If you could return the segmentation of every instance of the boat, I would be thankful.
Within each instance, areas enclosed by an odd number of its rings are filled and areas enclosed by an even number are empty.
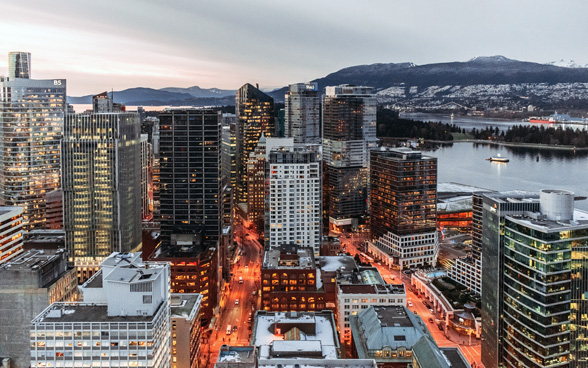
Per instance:
[[[529,120],[530,123],[553,124],[566,124],[564,123],[573,124],[586,124],[587,120],[583,118],[570,117],[570,115],[566,114],[559,114],[556,112],[550,116],[544,117],[530,117]]]
[[[509,159],[505,157],[501,157],[500,155],[496,156],[493,156],[486,159],[487,160],[491,162],[496,162],[505,163],[509,162]]]

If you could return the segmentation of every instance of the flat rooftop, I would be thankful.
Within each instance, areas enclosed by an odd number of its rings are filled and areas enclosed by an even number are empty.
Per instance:
[[[252,335],[251,344],[259,347],[259,358],[282,358],[290,356],[303,357],[318,357],[326,359],[337,359],[339,355],[339,344],[335,327],[334,317],[332,312],[273,312],[257,311]]]
[[[283,246],[272,248],[265,252],[263,264],[262,268],[273,269],[315,269],[316,265],[314,259],[314,252],[312,248],[301,247],[301,248],[291,245],[281,245]]]
[[[189,318],[194,310],[199,308],[202,299],[202,295],[197,293],[198,294],[172,294],[171,299],[171,317]]]
[[[588,228],[588,212],[578,210],[574,210],[572,220],[550,220],[546,218],[542,218],[540,213],[534,214],[537,216],[530,216],[530,214],[520,215],[507,215],[506,217],[516,222],[531,228],[537,229],[544,232],[554,232],[579,229]]]
[[[438,348],[447,359],[450,363],[450,367],[453,368],[470,368],[470,365],[465,362],[462,356],[459,352],[459,348],[450,348],[444,347],[446,348]]]
[[[73,323],[80,322],[151,322],[163,304],[163,301],[154,314],[149,316],[108,316],[108,309],[107,305],[99,304],[71,303],[54,303],[35,318],[31,323],[62,323],[69,322]]]
[[[319,264],[322,271],[327,272],[333,272],[339,270],[343,272],[348,271],[357,270],[357,266],[355,261],[353,257],[345,255],[346,256],[324,256],[320,257]]]
[[[221,347],[217,361],[217,363],[246,363],[254,365],[256,361],[255,346],[230,346],[226,347]]]
[[[60,258],[65,251],[64,249],[46,249],[40,250],[32,249],[25,252],[16,258],[0,266],[0,270],[17,270],[22,271],[26,270],[35,271]]]

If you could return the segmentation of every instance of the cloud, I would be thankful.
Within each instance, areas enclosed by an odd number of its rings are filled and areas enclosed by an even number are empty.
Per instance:
[[[32,52],[33,77],[38,78],[66,77],[70,95],[94,93],[99,85],[119,89],[137,86],[155,87],[199,85],[203,87],[236,88],[246,82],[275,86],[310,80],[351,65],[410,61],[419,64],[469,59],[475,56],[501,54],[511,58],[542,62],[560,59],[572,59],[581,64],[588,64],[588,51],[581,47],[588,25],[583,18],[588,10],[588,2],[568,0],[565,7],[554,1],[500,0],[490,2],[418,0],[407,2],[376,0],[357,1],[335,0],[289,2],[260,0],[240,1],[176,0],[172,3],[150,0],[103,1],[92,3],[69,0],[53,2],[34,0],[3,5],[3,21],[0,25],[0,32],[11,37],[3,37],[4,52],[19,50]],[[0,57],[0,68],[5,70],[7,62]]]

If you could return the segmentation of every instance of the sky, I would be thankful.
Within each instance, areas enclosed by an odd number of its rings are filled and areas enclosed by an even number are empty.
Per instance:
[[[549,1],[543,0],[408,0],[299,0],[295,1],[243,0],[120,0],[116,1],[42,0],[16,1],[0,0],[2,19],[0,26],[0,74],[7,74],[7,55],[10,50],[32,52],[32,77],[36,79],[67,78],[68,95],[76,96],[135,87],[190,87],[236,89],[245,83],[258,83],[263,87],[279,87],[292,83],[310,81],[349,66],[378,63],[412,62],[419,65],[438,62],[465,61],[477,56],[503,55],[509,58],[543,63],[562,59],[588,65],[588,50],[585,39],[588,34],[588,0]]]

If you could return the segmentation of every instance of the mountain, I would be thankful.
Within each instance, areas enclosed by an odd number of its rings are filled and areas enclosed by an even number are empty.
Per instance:
[[[216,99],[225,100],[229,95],[234,101],[236,90],[223,90],[215,88],[207,89],[203,89],[197,86],[185,88],[181,88],[171,87],[159,89],[145,88],[142,87],[132,88],[120,91],[114,91],[114,102],[130,105],[193,105],[187,101],[196,102],[195,106],[201,106],[200,99],[203,101],[213,101]],[[68,97],[68,103],[75,104],[90,104],[93,96],[91,95],[76,97]]]
[[[552,65],[561,67],[572,68],[584,68],[588,67],[588,63],[584,65],[578,64],[573,60],[571,59],[567,60],[561,59],[560,60],[547,63],[547,65]]]
[[[394,104],[400,107],[423,108],[435,108],[452,103],[469,107],[486,108],[501,107],[516,108],[525,107],[531,104],[546,108],[588,108],[588,68],[571,63],[556,62],[544,64],[514,60],[501,56],[482,56],[463,62],[452,62],[418,65],[409,62],[401,63],[383,63],[348,67],[314,80],[322,91],[326,86],[344,84],[365,85],[374,87],[378,102],[384,104]],[[235,90],[203,89],[197,86],[186,88],[169,87],[157,90],[148,88],[133,88],[122,91],[114,92],[114,101],[129,105],[141,105],[204,106],[234,104]],[[283,102],[287,87],[283,87],[267,93],[278,102]],[[91,96],[68,97],[69,103],[91,103]]]

